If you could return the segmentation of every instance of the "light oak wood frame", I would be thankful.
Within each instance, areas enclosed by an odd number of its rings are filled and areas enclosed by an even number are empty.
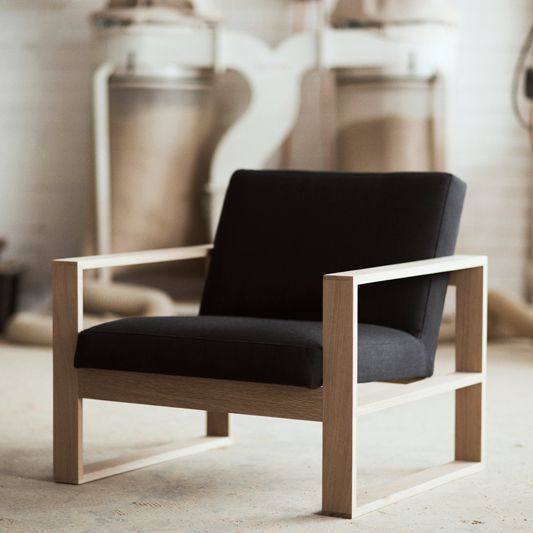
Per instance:
[[[78,332],[82,329],[83,270],[207,257],[211,245],[181,248],[56,260],[54,266],[54,479],[59,482],[79,484],[227,444],[229,437],[229,413],[235,413],[323,422],[323,513],[334,516],[353,517],[481,469],[483,457],[483,416],[486,346],[486,258],[481,256],[454,256],[326,275],[324,279],[324,386],[313,390],[292,386],[95,369],[75,369],[73,360]],[[456,372],[400,385],[392,385],[383,392],[358,396],[357,375],[357,287],[363,284],[450,271],[450,283],[456,285]],[[355,434],[357,418],[388,408],[454,390],[456,397],[455,460],[448,464],[418,473],[389,488],[356,501]],[[207,411],[207,438],[198,444],[179,450],[165,447],[132,457],[125,461],[110,461],[93,465],[83,465],[82,404],[84,398],[195,409]]]
[[[481,256],[452,256],[427,260],[326,275],[324,281],[324,311],[323,430],[323,490],[322,513],[329,515],[349,518],[360,515],[481,469],[483,465],[485,370],[486,352],[486,284],[487,260]],[[358,286],[366,284],[444,272],[450,272],[449,284],[456,286],[456,336],[455,347],[456,371],[446,376],[438,376],[414,381],[407,385],[395,385],[403,390],[397,394],[381,393],[361,400],[357,394],[357,304]],[[368,493],[358,502],[356,491],[356,424],[358,416],[411,401],[421,399],[455,389],[455,461],[417,473],[385,489]]]
[[[90,465],[83,465],[83,396],[82,385],[88,380],[84,372],[74,368],[74,356],[78,334],[83,328],[83,272],[89,269],[203,258],[208,258],[212,245],[196,246],[66,259],[54,261],[54,267],[53,376],[54,400],[54,479],[58,482],[79,484],[172,459],[227,445],[229,444],[229,412],[221,412],[217,407],[207,413],[207,437],[186,447],[160,446],[116,460],[104,461]]]

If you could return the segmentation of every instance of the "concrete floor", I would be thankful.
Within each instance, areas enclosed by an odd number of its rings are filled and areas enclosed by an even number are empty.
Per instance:
[[[480,532],[533,531],[533,345],[521,340],[489,345],[487,470],[351,521],[317,516],[320,506],[321,426],[315,423],[233,416],[233,432],[236,442],[232,447],[186,458],[80,486],[57,485],[51,481],[51,360],[49,350],[0,344],[0,531],[53,532],[169,531],[178,532],[277,531],[332,532],[336,531],[395,532],[475,531]],[[359,426],[360,491],[395,479],[404,474],[452,459],[453,396],[445,395],[364,418]],[[89,460],[119,454],[121,450],[178,441],[202,434],[204,418],[200,412],[86,401],[86,455]],[[452,362],[450,346],[440,348],[438,371],[449,371]]]

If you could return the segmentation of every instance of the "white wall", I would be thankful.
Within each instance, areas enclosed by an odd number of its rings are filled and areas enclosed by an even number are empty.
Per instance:
[[[0,72],[0,157],[2,172],[0,180],[0,235],[6,235],[11,243],[7,255],[22,261],[30,267],[28,285],[33,299],[46,292],[49,282],[49,265],[51,258],[78,253],[84,212],[92,174],[90,88],[92,39],[87,21],[87,14],[104,3],[97,0],[0,0]],[[451,91],[450,113],[452,136],[450,150],[451,170],[469,183],[469,191],[460,244],[460,252],[489,253],[491,261],[491,284],[519,293],[523,288],[523,272],[527,247],[527,205],[532,168],[525,133],[515,124],[510,111],[509,98],[511,74],[518,47],[532,18],[533,4],[532,0],[456,0],[464,13],[464,25],[458,48],[456,75]],[[273,42],[289,32],[291,24],[282,16],[283,0],[218,0],[227,10],[228,19],[242,28],[254,31]],[[320,167],[322,163],[318,158],[322,142],[316,108],[319,84],[311,79],[294,142],[291,167]],[[258,6],[276,7],[267,17]]]
[[[78,250],[87,186],[92,173],[91,150],[91,113],[90,108],[91,40],[86,14],[102,3],[95,0],[74,1],[64,0],[1,0],[0,5],[0,207],[0,235],[5,235],[10,241],[6,256],[23,262],[30,268],[25,279],[34,300],[47,292],[51,258],[73,254]]]
[[[459,252],[489,254],[489,279],[492,286],[521,294],[524,288],[524,271],[528,250],[528,207],[531,200],[530,191],[533,174],[532,155],[528,146],[527,132],[518,126],[511,112],[511,78],[518,51],[533,20],[533,0],[456,0],[463,12],[463,27],[457,47],[457,56],[449,106],[451,137],[450,156],[451,170],[467,181],[469,188],[465,207]]]

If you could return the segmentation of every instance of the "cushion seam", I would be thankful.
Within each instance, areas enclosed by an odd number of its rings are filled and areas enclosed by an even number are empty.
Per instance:
[[[305,345],[279,343],[265,342],[260,342],[237,340],[209,339],[201,337],[189,337],[170,335],[149,334],[143,333],[126,333],[104,332],[93,332],[84,336],[97,335],[124,335],[144,337],[151,337],[162,338],[179,339],[221,343],[235,343],[255,345],[267,345],[291,348],[299,348],[307,350],[309,347]],[[322,348],[322,344],[318,347]]]
[[[124,335],[128,336],[149,337],[190,340],[206,342],[225,343],[231,343],[257,345],[263,345],[276,346],[290,348],[299,348],[304,350],[308,350],[313,348],[305,345],[265,342],[258,342],[238,340],[209,339],[201,337],[188,337],[169,335],[148,334],[142,333],[126,333],[104,332],[92,332],[83,336],[86,337],[93,335],[104,335],[113,336],[118,335],[120,336]],[[371,347],[380,347],[397,346],[397,342],[382,342],[380,343],[372,344]],[[421,342],[418,338],[414,336],[410,336],[416,341]],[[323,349],[322,344],[314,347]]]

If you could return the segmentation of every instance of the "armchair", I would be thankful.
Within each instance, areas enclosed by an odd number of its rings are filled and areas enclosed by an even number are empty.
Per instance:
[[[354,517],[480,469],[483,461],[483,415],[486,339],[486,257],[453,255],[465,190],[463,182],[446,173],[354,174],[275,171],[238,171],[231,181],[214,245],[57,260],[54,265],[54,474],[56,482],[83,483],[143,466],[229,444],[229,413],[236,413],[315,421],[323,424],[322,513],[335,516]],[[356,465],[355,432],[358,418],[374,412],[449,391],[456,393],[455,459],[449,463],[404,478],[401,483],[358,500],[356,496]],[[87,269],[205,257],[212,253],[199,317],[151,317],[124,319],[82,330],[82,274]],[[207,437],[200,444],[179,450],[164,448],[121,462],[83,465],[82,411],[84,398],[198,409],[207,411]],[[456,372],[431,378],[447,282],[456,285]],[[391,381],[403,383],[384,392],[358,396],[358,382]]]

